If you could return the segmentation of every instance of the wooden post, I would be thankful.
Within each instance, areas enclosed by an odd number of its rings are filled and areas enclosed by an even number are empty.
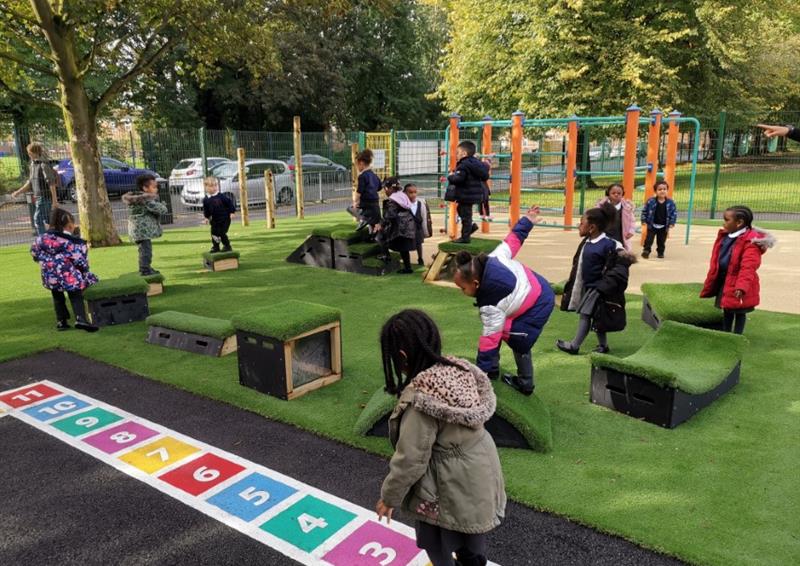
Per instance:
[[[264,181],[265,195],[266,229],[269,230],[275,228],[275,213],[274,176],[272,170],[268,169],[265,173]]]
[[[249,226],[249,214],[248,201],[247,180],[245,162],[245,149],[240,147],[237,150],[239,187],[239,203],[241,210],[241,220],[243,226]]]
[[[355,143],[351,145],[351,172],[352,194],[352,202],[353,206],[355,206],[358,183],[358,178],[359,174],[356,163],[357,156],[359,152],[359,143]]]
[[[301,122],[299,116],[295,116],[293,128],[294,142],[295,167],[294,171],[295,175],[295,187],[296,213],[298,219],[304,219],[304,194],[302,164],[302,151]]]
[[[459,125],[461,116],[454,112],[450,117],[449,150],[448,175],[454,171],[457,162],[456,155],[456,150],[459,143]],[[457,238],[457,226],[456,222],[457,216],[457,205],[454,201],[447,204],[449,213],[447,228],[447,233],[450,238]]]
[[[489,116],[485,116],[482,134],[481,153],[485,156],[492,153],[492,118]],[[484,218],[481,223],[481,233],[490,233],[490,222]],[[491,179],[486,182],[491,192],[492,183]],[[495,164],[494,159],[492,159],[492,165],[494,169]]]
[[[572,230],[574,197],[576,178],[577,148],[579,131],[577,117],[573,116],[568,125],[568,141],[566,150],[565,193],[564,224],[566,230]]]
[[[678,119],[682,115],[677,110],[669,113],[669,119],[666,158],[664,169],[664,178],[668,185],[668,197],[672,198],[674,189],[676,170],[678,144],[679,126]]]
[[[659,150],[661,134],[661,129],[662,113],[660,109],[655,109],[650,112],[651,119],[648,131],[648,147],[646,164],[648,168],[646,173],[645,182],[644,203],[649,198],[655,194],[655,184],[658,178],[659,158]]]
[[[522,170],[522,155],[523,127],[524,113],[518,110],[512,114],[511,149],[512,156],[511,161],[510,205],[509,218],[509,225],[513,226],[519,221],[521,210],[521,192]]]
[[[638,131],[640,114],[640,107],[633,105],[626,109],[626,126],[625,149],[623,175],[623,181],[624,197],[629,200],[632,200],[635,185],[637,154]]]

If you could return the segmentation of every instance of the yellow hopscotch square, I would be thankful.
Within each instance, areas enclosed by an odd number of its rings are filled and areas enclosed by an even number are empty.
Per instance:
[[[154,442],[145,445],[121,456],[120,459],[147,473],[154,473],[199,451],[200,449],[168,436],[166,436]]]

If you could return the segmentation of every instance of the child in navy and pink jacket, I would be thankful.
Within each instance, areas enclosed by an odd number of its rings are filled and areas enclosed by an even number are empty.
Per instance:
[[[475,298],[483,325],[476,365],[494,380],[499,376],[500,345],[504,340],[514,353],[518,375],[504,374],[503,381],[526,395],[530,395],[535,388],[531,351],[549,318],[554,307],[554,293],[546,279],[514,259],[537,220],[539,209],[534,206],[517,223],[501,244],[490,255],[482,254],[475,256],[463,250],[456,255],[457,267],[454,280],[466,295]]]

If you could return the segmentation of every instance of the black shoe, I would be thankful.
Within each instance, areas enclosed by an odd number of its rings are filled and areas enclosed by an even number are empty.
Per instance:
[[[556,345],[558,349],[571,355],[577,355],[579,352],[579,348],[573,348],[571,344],[562,340],[557,340]]]
[[[75,326],[76,330],[77,329],[83,330],[91,333],[99,331],[99,327],[84,321],[76,321]]]
[[[515,389],[519,392],[526,396],[530,396],[534,392],[534,387],[529,385],[522,379],[519,376],[511,374],[503,374],[503,382]]]
[[[468,237],[462,237],[452,241],[452,243],[459,244],[467,244],[471,243],[471,239]]]
[[[368,226],[368,223],[365,221],[363,220],[359,222],[356,228],[356,231],[358,231],[362,230]]]
[[[417,263],[418,266],[425,266],[425,263],[423,259],[421,258],[420,258]]]
[[[233,251],[231,246],[226,246],[222,248],[222,252],[231,252]]]
[[[664,258],[664,254],[663,253],[659,253],[658,255],[657,253],[657,258],[662,259]]]
[[[488,376],[490,380],[498,380],[499,378],[499,370],[493,370],[495,371],[491,371],[487,372],[487,376]]]
[[[593,349],[594,354],[595,353],[606,354],[610,352],[610,347],[606,345],[598,345],[597,347]]]
[[[67,320],[59,320],[56,325],[56,329],[59,331],[63,331],[68,330],[72,327],[68,324]]]
[[[406,268],[399,270],[398,273],[403,274],[411,274],[414,272],[413,269],[409,268]]]
[[[478,231],[479,227],[480,226],[476,223],[473,223],[472,228],[471,226],[470,234],[473,234]]]
[[[647,259],[649,258],[651,252],[649,251],[643,251],[641,255],[642,258]]]

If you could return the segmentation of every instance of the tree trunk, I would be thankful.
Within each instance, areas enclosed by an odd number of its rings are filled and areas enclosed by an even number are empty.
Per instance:
[[[82,238],[86,239],[93,247],[118,245],[121,241],[114,225],[113,215],[107,192],[99,154],[95,115],[82,84],[75,82],[62,82],[62,95],[63,113],[74,167]]]

